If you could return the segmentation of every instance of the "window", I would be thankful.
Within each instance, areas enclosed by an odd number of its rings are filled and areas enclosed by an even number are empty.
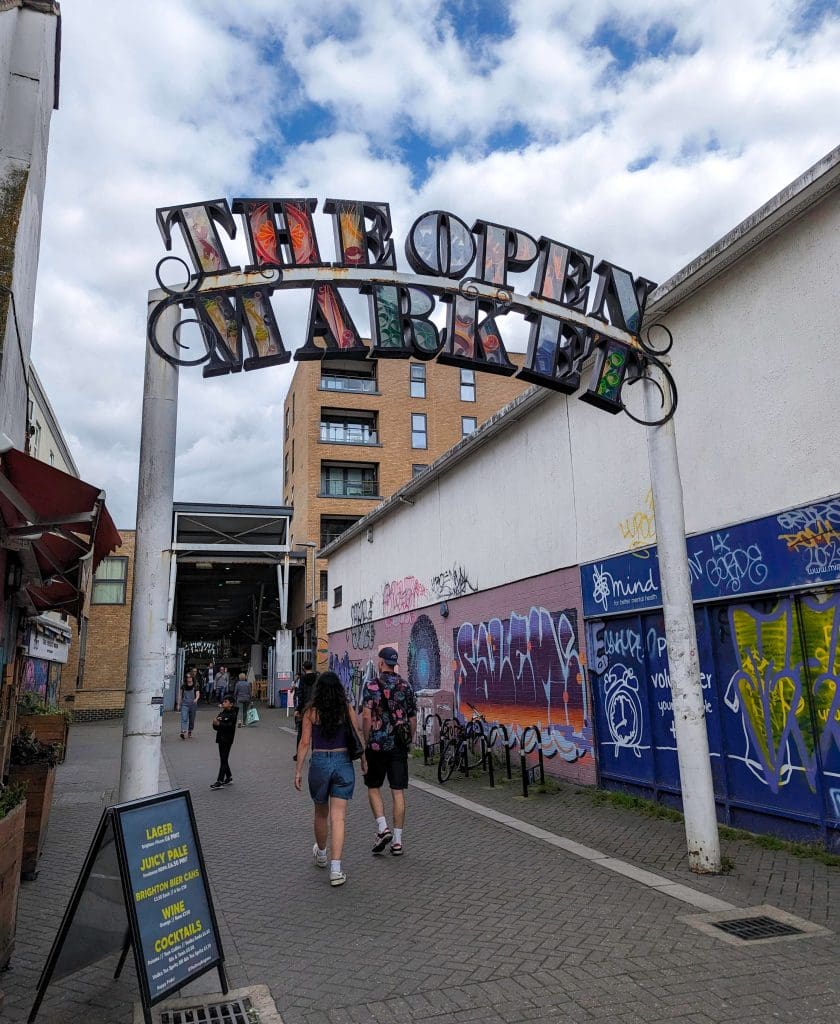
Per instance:
[[[285,432],[287,439],[289,434],[290,422],[290,410],[287,405],[285,412]]]
[[[292,440],[291,445],[291,469],[292,475],[294,472],[295,465],[294,452],[294,440]]]
[[[378,474],[376,465],[360,465],[328,463],[322,463],[321,476],[321,492],[322,496],[339,497],[378,497]]]
[[[410,363],[410,396],[414,398],[426,399],[426,369],[425,364],[417,363]]]
[[[426,414],[411,414],[411,433],[412,431],[411,444],[412,448],[417,449],[424,449],[428,447],[427,440],[427,419]]]
[[[358,521],[358,517],[330,517],[322,516],[320,526],[320,547],[323,548],[341,536],[345,530]]]
[[[126,603],[126,592],[128,557],[106,557],[100,564],[94,576],[91,604],[98,604],[122,605]]]
[[[428,469],[428,465],[424,464],[412,464],[412,478],[416,477],[420,475]]]
[[[291,419],[292,425],[294,425],[295,419],[295,395],[293,391],[292,395],[291,414]]]
[[[462,437],[466,437],[477,429],[477,417],[465,417],[461,417]]]
[[[378,444],[378,437],[376,429],[376,413],[344,413],[322,410],[320,428],[320,440],[323,442],[345,444],[374,445]]]
[[[460,369],[460,399],[463,401],[475,402],[476,398],[475,375],[475,371],[467,369]]]
[[[321,571],[319,578],[319,599],[324,601],[328,599],[328,573],[325,571]]]
[[[342,603],[342,587],[340,586],[334,589],[334,600],[333,607],[336,608],[340,607]]]
[[[288,452],[284,456],[284,479],[288,482],[289,474],[289,457]]]

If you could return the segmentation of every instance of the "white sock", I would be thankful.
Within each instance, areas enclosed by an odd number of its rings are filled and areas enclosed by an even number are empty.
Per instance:
[[[341,860],[330,860],[330,872],[336,874],[341,872]]]
[[[401,828],[394,828],[393,833],[393,844],[401,844],[402,830]]]
[[[380,834],[387,829],[387,821],[384,816],[376,817],[376,823],[377,829]]]
[[[322,848],[318,847],[318,856],[322,858],[326,856],[327,851],[326,848],[320,849]]]

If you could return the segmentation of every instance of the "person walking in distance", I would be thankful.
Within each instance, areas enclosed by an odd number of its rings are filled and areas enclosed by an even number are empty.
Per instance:
[[[347,880],[341,864],[345,833],[346,804],[352,798],[355,784],[355,770],[350,754],[353,732],[361,745],[361,737],[341,681],[334,672],[325,672],[318,676],[311,701],[303,710],[301,739],[298,749],[294,780],[295,789],[301,791],[303,766],[308,750],[312,748],[308,777],[309,792],[314,804],[314,823],[315,843],[312,853],[316,867],[326,867],[328,863],[327,842],[329,833],[330,886],[340,886]],[[362,755],[362,770],[365,771],[365,759]]]
[[[180,702],[180,736],[182,740],[192,737],[195,722],[197,706],[200,699],[200,688],[192,672],[188,672],[181,687]]]
[[[219,672],[216,677],[216,695],[219,703],[221,704],[224,696],[228,691],[230,681],[230,677],[226,667],[222,665]]]
[[[220,763],[218,776],[210,788],[216,790],[230,784],[233,780],[229,764],[229,756],[236,734],[237,710],[230,695],[224,694],[222,701],[222,709],[213,721],[213,728],[216,732],[216,742],[218,746]]]
[[[251,685],[247,678],[246,674],[241,672],[234,689],[233,699],[235,703],[241,711],[241,720],[239,724],[240,727],[247,724],[247,716],[252,697],[251,690]]]
[[[297,747],[300,743],[302,734],[302,722],[304,710],[311,702],[318,676],[313,670],[313,662],[305,659],[302,663],[302,672],[295,691],[295,717],[297,736]],[[297,761],[297,752],[292,758]]]
[[[400,856],[403,852],[402,838],[406,811],[405,792],[408,786],[408,754],[416,724],[416,700],[412,686],[395,671],[399,656],[394,647],[384,647],[379,651],[378,676],[364,686],[362,701],[362,724],[367,766],[364,777],[372,813],[376,821],[377,833],[372,852],[378,856],[390,845],[391,855]],[[394,828],[392,832],[387,823],[381,789],[386,776],[391,790]]]

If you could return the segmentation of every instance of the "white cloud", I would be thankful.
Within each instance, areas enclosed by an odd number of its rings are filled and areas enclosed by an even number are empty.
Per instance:
[[[37,306],[34,359],[85,479],[105,488],[118,523],[130,526],[134,513],[147,294],[164,249],[155,224],[155,208],[223,196],[276,194],[390,201],[400,262],[405,234],[418,213],[437,207],[555,237],[662,281],[837,144],[830,112],[840,108],[840,16],[828,14],[818,32],[798,32],[802,7],[795,1],[639,0],[632,5],[604,0],[521,0],[483,5],[493,31],[485,43],[459,36],[458,5],[432,0],[314,0],[306,5],[253,0],[221,5],[210,0],[151,0],[141,5],[78,0],[64,7],[60,110],[53,117]],[[181,371],[176,495],[182,500],[281,501],[281,412],[293,365],[207,381],[197,369]],[[278,317],[287,347],[302,343],[309,300],[299,293],[278,300]],[[329,137],[297,143],[288,119],[309,117],[315,103],[327,108],[336,128]],[[528,131],[522,147],[495,151],[487,140],[518,122]],[[605,24],[639,58],[619,66],[606,44]],[[672,48],[645,59],[643,49],[652,32],[659,39],[674,31]],[[330,221],[319,212],[315,219],[324,255],[333,255]],[[232,259],[244,260],[242,237],[229,245]]]

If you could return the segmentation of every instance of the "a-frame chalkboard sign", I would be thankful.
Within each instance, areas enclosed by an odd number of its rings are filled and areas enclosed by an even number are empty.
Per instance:
[[[133,951],[145,1019],[151,1024],[151,1007],[209,970],[218,969],[222,993],[228,992],[223,953],[189,792],[177,790],[106,808],[101,819],[39,981],[36,998],[27,1022],[34,1022],[48,985],[112,954],[120,955],[114,977],[119,977],[130,947]]]

